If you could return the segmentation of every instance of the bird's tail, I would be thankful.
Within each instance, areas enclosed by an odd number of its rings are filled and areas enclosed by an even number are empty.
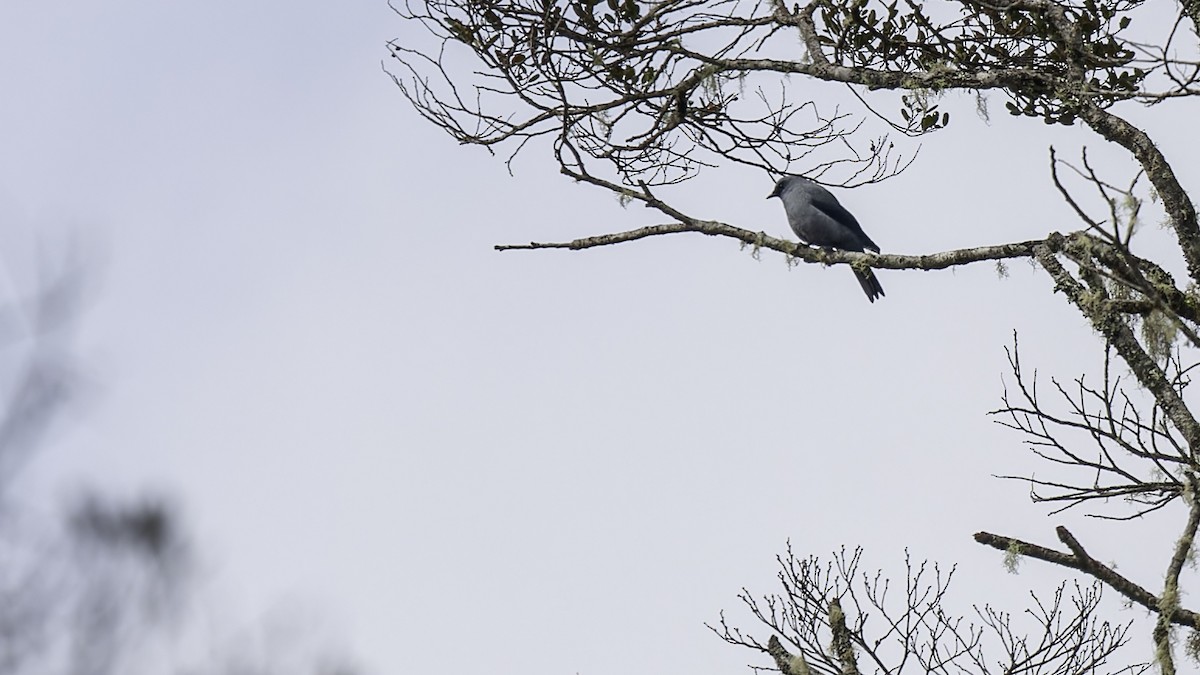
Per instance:
[[[869,269],[862,270],[854,269],[853,271],[868,299],[873,303],[877,298],[885,296],[885,293],[873,270]]]

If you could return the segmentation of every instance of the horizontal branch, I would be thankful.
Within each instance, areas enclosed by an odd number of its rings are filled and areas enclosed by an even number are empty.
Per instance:
[[[1034,249],[1044,240],[1035,240],[954,250],[924,255],[876,254],[821,249],[740,228],[716,221],[695,221],[687,223],[669,223],[650,226],[628,231],[583,238],[565,242],[495,245],[497,251],[520,250],[559,249],[579,250],[630,242],[654,236],[692,232],[713,236],[730,237],[752,247],[774,250],[807,262],[831,265],[848,264],[883,269],[905,269],[938,270],[977,262],[1033,257]]]

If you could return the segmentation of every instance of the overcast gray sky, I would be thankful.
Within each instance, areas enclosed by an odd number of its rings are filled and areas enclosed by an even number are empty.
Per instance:
[[[1042,274],[1019,262],[1003,280],[989,264],[939,273],[879,272],[888,297],[870,305],[846,268],[788,267],[774,254],[757,261],[729,241],[684,235],[589,252],[493,252],[493,244],[572,238],[659,222],[662,218],[561,178],[543,155],[520,159],[511,178],[500,160],[441,136],[413,113],[380,68],[386,41],[412,31],[378,1],[63,2],[0,4],[0,204],[7,273],[16,285],[31,275],[34,242],[83,241],[94,272],[76,349],[89,384],[87,402],[26,476],[36,490],[55,495],[82,484],[177,494],[223,596],[246,616],[296,596],[317,607],[374,673],[452,673],[464,667],[525,675],[738,672],[754,657],[718,642],[703,626],[725,608],[733,622],[751,626],[734,597],[741,587],[773,592],[774,557],[790,539],[797,552],[824,554],[843,544],[867,546],[868,564],[896,569],[906,545],[915,556],[960,563],[962,603],[1010,597],[1057,574],[1030,563],[1015,577],[969,536],[981,528],[1049,543],[1059,522],[1096,534],[1097,556],[1139,570],[1115,532],[1029,504],[1024,486],[989,477],[1032,467],[1016,438],[984,417],[999,404],[1005,345],[1020,330],[1026,363],[1066,378],[1096,365],[1098,341]],[[916,253],[1035,237],[1078,227],[1048,181],[1046,146],[1073,154],[1083,142],[1121,178],[1130,166],[1088,132],[1007,118],[996,99],[989,127],[966,97],[948,101],[953,125],[927,139],[916,166],[894,181],[837,193],[885,251]],[[675,196],[691,213],[791,237],[767,176],[720,168]],[[1152,128],[1189,186],[1200,184],[1191,127],[1176,117]]]

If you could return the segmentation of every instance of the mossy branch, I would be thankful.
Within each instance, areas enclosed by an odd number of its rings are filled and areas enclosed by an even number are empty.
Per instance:
[[[806,262],[830,265],[852,264],[881,269],[905,269],[938,270],[979,262],[1033,257],[1034,248],[1044,240],[1034,240],[954,250],[922,255],[876,254],[819,249],[716,221],[687,219],[689,221],[654,225],[627,231],[582,238],[564,242],[531,242],[527,244],[495,245],[496,251],[555,249],[581,250],[613,245],[669,234],[694,233],[732,238],[756,248],[773,250]]]
[[[1004,552],[1010,551],[1012,547],[1019,547],[1022,555],[1083,572],[1112,588],[1133,602],[1157,613],[1161,611],[1162,605],[1161,599],[1088,554],[1075,537],[1063,526],[1055,529],[1059,538],[1072,552],[1066,553],[1017,539],[985,532],[978,532],[973,536],[976,542]],[[1200,629],[1200,614],[1176,605],[1164,614],[1170,623]]]

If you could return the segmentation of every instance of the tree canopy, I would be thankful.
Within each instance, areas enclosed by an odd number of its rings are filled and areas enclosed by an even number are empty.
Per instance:
[[[564,175],[656,210],[666,221],[569,241],[500,245],[497,249],[592,248],[685,231],[727,237],[806,262],[927,271],[986,261],[1030,259],[1098,333],[1105,366],[1100,376],[1044,386],[1021,362],[1015,339],[1009,353],[1012,378],[996,416],[1054,469],[1053,477],[1027,477],[1036,501],[1105,518],[1135,519],[1174,504],[1183,506],[1178,539],[1169,543],[1161,586],[1153,591],[1100,560],[1064,526],[1055,531],[1062,549],[980,531],[974,539],[1011,557],[1035,558],[1091,578],[1097,585],[1037,601],[1029,611],[1039,629],[1021,636],[1003,612],[982,606],[973,623],[946,614],[940,602],[948,577],[910,560],[900,609],[890,608],[882,581],[858,571],[858,554],[837,553],[832,561],[783,556],[782,595],[744,600],[771,634],[765,641],[722,624],[715,629],[725,640],[764,652],[784,673],[877,671],[974,672],[1086,673],[1100,668],[1142,670],[1149,665],[1112,665],[1111,656],[1129,640],[1128,623],[1097,619],[1098,593],[1104,586],[1153,614],[1154,664],[1166,674],[1176,670],[1172,633],[1177,626],[1200,632],[1200,615],[1182,606],[1181,576],[1200,526],[1200,422],[1185,391],[1200,340],[1200,228],[1196,208],[1171,161],[1195,158],[1195,148],[1162,148],[1136,120],[1169,108],[1194,106],[1200,91],[1200,1],[1168,6],[1131,0],[875,1],[786,3],[782,0],[432,0],[393,5],[411,33],[390,45],[394,63],[388,69],[403,95],[424,118],[460,142],[507,153],[549,150]],[[1069,161],[1050,149],[1048,177],[1078,220],[1055,224],[1040,238],[915,255],[875,254],[815,249],[698,215],[671,197],[671,187],[716,166],[743,165],[773,177],[798,172],[826,183],[849,186],[889,179],[915,161],[904,139],[930,136],[953,122],[938,103],[955,91],[978,97],[1004,98],[1007,113],[1049,125],[1082,125],[1128,152],[1127,166],[1097,167],[1084,149]],[[1148,197],[1160,201],[1176,248],[1160,260],[1135,250],[1140,208]],[[812,97],[802,78],[848,85],[862,106],[855,111],[829,107]],[[1002,659],[983,656],[987,641],[1001,645]],[[1181,280],[1170,274],[1176,254],[1186,272]],[[880,646],[891,639],[899,646],[891,657]],[[434,40],[434,50],[419,45],[418,35]]]

